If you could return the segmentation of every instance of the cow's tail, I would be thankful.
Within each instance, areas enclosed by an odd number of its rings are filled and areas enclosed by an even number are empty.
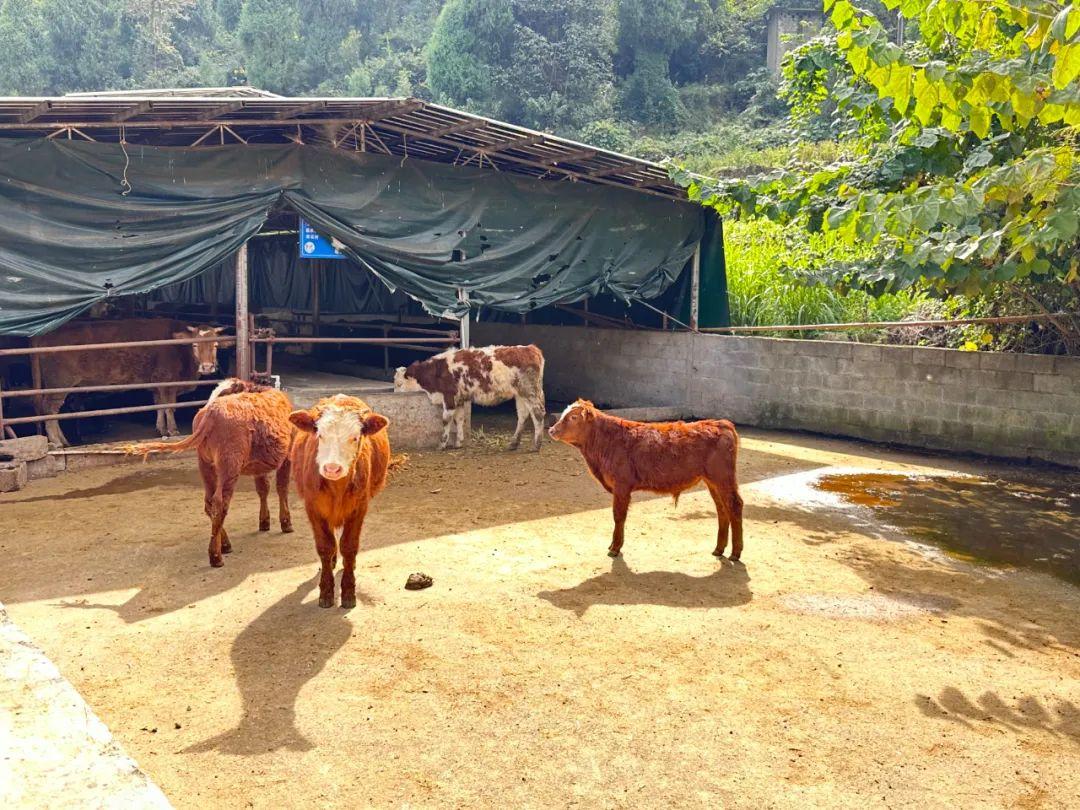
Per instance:
[[[137,444],[129,444],[123,449],[127,455],[141,455],[144,459],[154,453],[178,453],[198,448],[206,437],[209,430],[208,424],[210,420],[202,419],[191,435],[179,441],[173,442],[149,442]]]

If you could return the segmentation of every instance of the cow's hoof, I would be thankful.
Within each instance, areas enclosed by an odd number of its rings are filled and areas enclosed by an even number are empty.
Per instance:
[[[617,558],[621,556],[621,553],[622,552],[608,549],[607,555],[611,558]]]
[[[319,608],[334,608],[334,598],[331,594],[331,596],[320,596],[319,601]]]
[[[712,555],[719,558],[723,556],[723,549],[715,549],[713,550]]]
[[[270,524],[268,520],[266,523],[260,523],[259,528],[259,532],[270,532]]]
[[[355,608],[356,604],[356,599],[355,595],[348,596],[343,594],[341,600],[341,609],[350,609]]]
[[[281,533],[293,533],[294,529],[291,523],[281,524]]]
[[[232,547],[230,542],[223,542],[222,545],[221,550],[223,554],[228,554],[232,552]]]
[[[731,562],[738,562],[740,561],[741,553],[739,554],[735,554],[733,553],[729,558]]]
[[[223,559],[220,557],[210,557],[209,561],[211,566],[215,568],[223,567],[224,563]]]

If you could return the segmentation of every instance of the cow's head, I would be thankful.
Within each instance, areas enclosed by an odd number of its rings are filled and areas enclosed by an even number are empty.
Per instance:
[[[218,369],[217,353],[219,346],[217,341],[205,341],[191,344],[198,375],[210,375],[216,373]],[[184,339],[192,337],[198,337],[202,338],[218,336],[227,331],[225,327],[202,326],[188,326],[185,331],[177,332],[172,335],[176,339]]]
[[[588,437],[597,414],[597,410],[591,401],[579,399],[566,408],[556,422],[549,430],[549,434],[553,439],[572,445],[579,446],[583,444]]]
[[[388,424],[387,418],[372,411],[362,400],[339,394],[323,400],[311,409],[294,411],[290,416],[290,420],[297,428],[317,436],[317,462],[319,473],[325,479],[338,480],[350,475],[353,466],[367,438],[386,428]]]
[[[394,388],[395,392],[405,392],[418,391],[422,390],[417,380],[414,376],[410,376],[406,367],[399,367],[395,369],[394,384]]]

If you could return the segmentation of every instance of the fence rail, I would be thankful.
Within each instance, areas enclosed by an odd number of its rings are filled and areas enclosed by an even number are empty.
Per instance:
[[[1077,315],[1061,312],[1011,316],[979,317],[954,319],[907,321],[889,321],[792,325],[746,326],[713,327],[699,328],[699,332],[716,333],[788,332],[797,331],[839,331],[852,329],[922,327],[965,325],[1025,323],[1036,321],[1052,321],[1056,319],[1077,317]]]
[[[53,346],[34,346],[0,349],[0,357],[30,356],[35,367],[35,388],[3,390],[0,386],[0,438],[16,436],[10,426],[91,417],[119,415],[204,406],[208,400],[169,403],[6,418],[3,412],[4,400],[60,394],[114,392],[163,388],[190,388],[219,384],[222,380],[175,381],[44,388],[40,386],[40,355],[59,353],[192,345],[212,342],[221,345],[235,345],[239,338],[232,336],[208,336],[187,338]],[[325,344],[382,346],[387,353],[392,348],[427,351],[437,347],[457,344],[460,338],[457,332],[398,325],[387,325],[382,328],[387,332],[396,330],[409,333],[409,337],[294,337],[269,334],[256,334],[248,339],[249,345],[266,344],[266,375],[272,372],[273,347],[277,344]]]

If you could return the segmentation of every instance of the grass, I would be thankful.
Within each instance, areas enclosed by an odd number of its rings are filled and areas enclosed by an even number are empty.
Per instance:
[[[843,261],[857,256],[827,234],[806,234],[765,220],[747,222],[730,221],[724,224],[729,298],[732,325],[779,325],[898,320],[911,313],[925,300],[925,296],[912,290],[875,296],[861,291],[841,292],[831,287],[813,283],[810,273],[815,263],[823,261]],[[882,330],[854,330],[846,332],[814,333],[810,330],[787,336],[828,336],[833,339],[848,339],[874,342],[885,338]]]

